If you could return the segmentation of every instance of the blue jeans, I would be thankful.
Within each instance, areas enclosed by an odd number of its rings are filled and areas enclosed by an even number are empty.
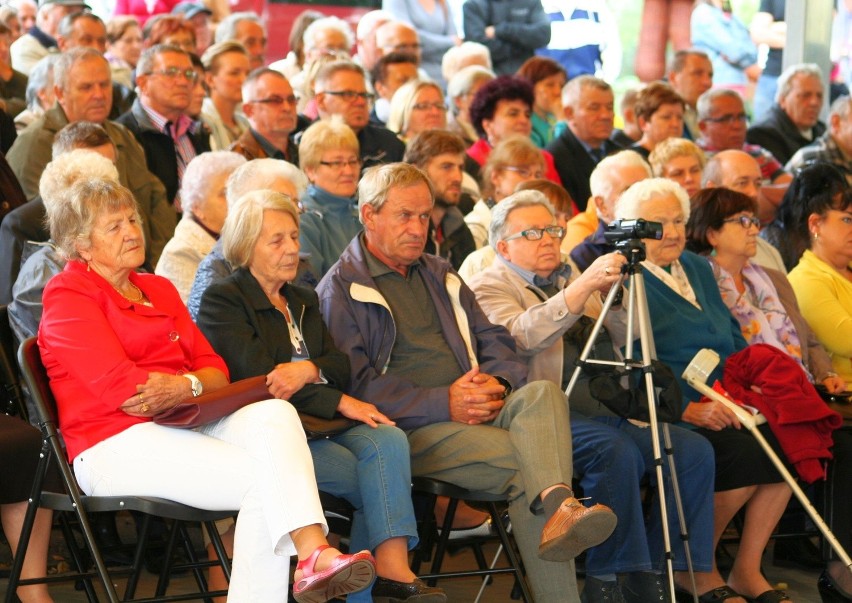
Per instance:
[[[409,550],[418,542],[411,492],[410,452],[406,434],[396,427],[381,425],[374,429],[362,423],[342,433],[327,439],[319,439],[308,441],[313,458],[318,489],[347,500],[355,509],[350,537],[350,550],[373,549],[385,540],[396,537],[407,537]],[[348,596],[348,601],[371,601],[370,590]]]
[[[410,453],[406,434],[398,428],[384,425],[374,428],[361,424],[331,438],[308,441],[313,458],[318,488],[323,491],[346,500],[356,509],[350,539],[353,550],[372,549],[389,538],[404,536],[408,538],[409,549],[414,547],[418,541],[411,495]]]
[[[639,482],[646,474],[655,485],[656,475],[649,427],[644,430],[621,418],[604,416],[590,418],[572,411],[571,418],[574,469],[585,495],[591,497],[591,502],[608,505],[618,517],[618,523],[612,537],[587,552],[586,571],[591,576],[663,569],[665,564],[661,522],[658,500],[652,504],[650,524],[646,526],[643,518]],[[694,569],[703,572],[711,570],[713,550],[713,479],[715,469],[713,449],[705,438],[686,429],[670,426],[671,436]],[[674,496],[670,483],[668,464],[663,461],[668,519],[675,570],[686,570],[686,565]]]

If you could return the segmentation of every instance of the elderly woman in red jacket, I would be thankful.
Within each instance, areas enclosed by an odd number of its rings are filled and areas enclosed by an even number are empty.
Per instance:
[[[81,488],[86,494],[158,496],[205,509],[239,509],[229,601],[283,601],[287,597],[290,555],[298,554],[294,591],[296,601],[314,603],[366,588],[376,574],[370,552],[343,555],[328,545],[324,535],[327,530],[319,501],[310,453],[294,408],[277,398],[255,403],[192,431],[156,425],[151,417],[199,394],[226,386],[228,379],[226,365],[195,326],[173,285],[161,277],[135,272],[144,260],[144,245],[136,203],[128,190],[108,180],[79,181],[48,215],[52,238],[68,260],[65,270],[52,279],[44,291],[44,311],[39,333],[39,347],[59,409],[60,427]]]

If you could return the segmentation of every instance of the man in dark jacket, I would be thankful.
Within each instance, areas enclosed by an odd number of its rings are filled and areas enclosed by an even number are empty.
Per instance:
[[[231,145],[229,150],[241,154],[248,160],[267,158],[283,159],[295,165],[299,165],[298,146],[293,140],[293,134],[297,127],[296,97],[287,78],[279,72],[268,68],[259,68],[250,73],[242,87],[243,109],[251,128],[245,132]]]
[[[432,212],[425,252],[440,256],[449,261],[457,271],[466,257],[476,249],[476,244],[470,231],[458,206],[462,193],[462,181],[466,147],[464,141],[457,135],[445,130],[430,130],[419,134],[409,142],[404,160],[424,171],[430,180],[435,194],[435,202]]]
[[[174,202],[177,195],[185,168],[196,155],[210,150],[209,135],[200,122],[193,121],[186,113],[192,98],[192,92],[197,75],[188,53],[176,46],[158,45],[144,51],[136,67],[136,79],[139,95],[131,109],[116,121],[130,130],[144,149],[148,167],[162,182],[166,189],[169,201]]]
[[[513,75],[528,58],[533,56],[536,49],[547,46],[550,41],[551,33],[550,21],[543,8],[540,0],[467,0],[463,6],[465,40],[479,42],[489,48],[494,70],[498,75]]]
[[[468,288],[445,260],[423,253],[433,202],[432,188],[422,172],[405,162],[373,168],[365,173],[359,185],[359,207],[365,233],[356,237],[317,287],[322,311],[336,345],[351,358],[351,380],[348,394],[371,401],[408,434],[412,458],[412,473],[506,496],[513,527],[535,600],[579,602],[572,559],[582,550],[604,541],[615,527],[614,515],[606,506],[583,507],[571,494],[571,436],[566,399],[559,387],[550,381],[527,382],[527,367],[518,359],[510,333],[488,321]]]
[[[614,125],[614,97],[611,87],[604,80],[588,75],[575,77],[563,90],[563,104],[568,127],[546,147],[553,156],[555,166],[563,184],[582,213],[585,209],[591,194],[589,180],[592,172],[602,159],[613,152],[621,150],[621,146],[610,138]]]
[[[814,64],[799,64],[787,68],[778,79],[778,90],[775,103],[762,121],[749,128],[746,139],[749,143],[759,145],[766,149],[782,164],[786,164],[799,149],[813,142],[826,131],[826,125],[818,119],[824,100],[824,89],[820,67]]]
[[[359,144],[362,169],[385,163],[401,161],[405,150],[405,145],[395,134],[386,128],[369,123],[370,115],[370,101],[374,96],[367,92],[365,74],[361,67],[349,61],[337,61],[329,64],[320,69],[315,80],[315,91],[318,111],[321,119],[327,119],[334,115],[341,115],[346,123],[356,134]]]

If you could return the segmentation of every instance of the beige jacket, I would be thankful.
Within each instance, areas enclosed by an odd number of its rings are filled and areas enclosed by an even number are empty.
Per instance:
[[[529,368],[529,381],[546,379],[561,385],[563,366],[563,335],[579,318],[580,314],[572,314],[567,306],[564,295],[557,295],[548,299],[544,292],[525,281],[519,274],[503,261],[497,259],[489,268],[471,278],[468,284],[475,294],[477,301],[492,323],[504,326],[509,330],[516,343],[519,356],[526,362]],[[622,309],[610,311],[604,323],[616,345],[623,345],[626,333],[626,312]],[[602,307],[599,295],[592,295],[586,303],[584,314],[592,318],[598,318]],[[561,289],[570,283],[560,279]]]

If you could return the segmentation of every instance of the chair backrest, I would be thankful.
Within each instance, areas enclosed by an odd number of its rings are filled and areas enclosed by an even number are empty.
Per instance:
[[[0,413],[12,415],[19,415],[26,420],[26,411],[20,381],[20,374],[15,358],[16,339],[9,323],[8,316],[8,306],[2,305],[0,309],[0,384],[5,392],[0,402]]]
[[[49,379],[38,349],[36,337],[30,337],[19,346],[18,359],[22,372],[30,391],[37,412],[40,425],[51,425],[55,430],[57,423],[57,408],[55,399],[50,388]]]

